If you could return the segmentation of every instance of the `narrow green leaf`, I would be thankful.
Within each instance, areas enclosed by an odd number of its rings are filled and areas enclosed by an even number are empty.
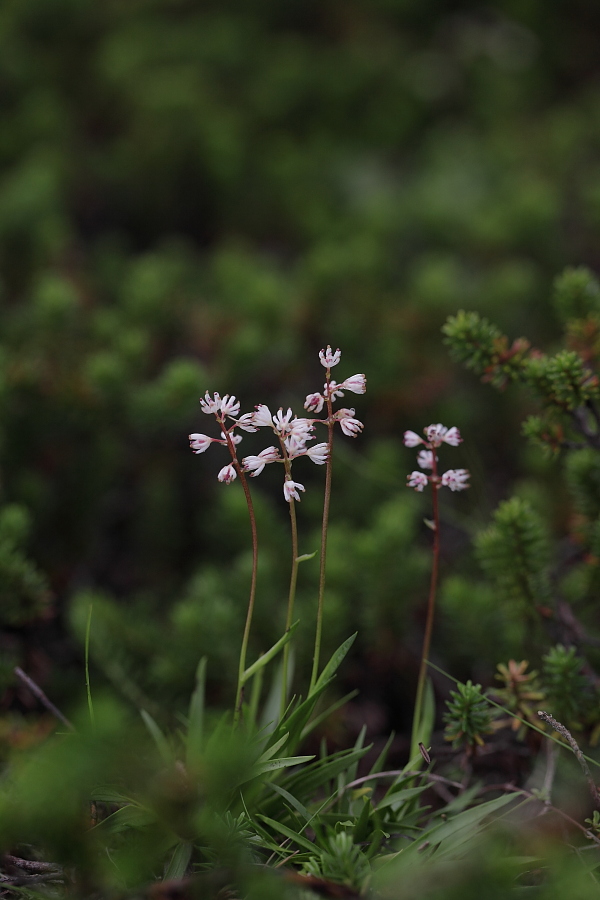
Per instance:
[[[374,775],[382,771],[386,760],[389,749],[395,737],[395,732],[392,731],[385,745],[371,769],[369,774]]]
[[[290,626],[290,628],[273,646],[249,667],[244,672],[242,678],[243,685],[254,675],[274,658],[290,640],[299,623],[299,620]]]
[[[93,829],[106,829],[114,833],[118,833],[123,831],[128,828],[138,828],[147,826],[156,823],[157,819],[156,814],[152,811],[140,806],[129,804],[118,810],[97,824]]]
[[[344,706],[348,701],[356,696],[360,692],[356,689],[347,694],[337,701],[329,706],[325,711],[321,713],[309,722],[302,731],[301,736],[302,740],[331,715],[340,708]]]
[[[196,686],[190,701],[188,726],[186,744],[186,761],[189,765],[193,760],[198,759],[202,750],[204,726],[205,694],[207,658],[203,656],[199,663],[196,674]]]
[[[264,752],[257,761],[258,765],[259,764],[266,761],[272,758],[277,752],[285,743],[289,739],[289,734],[287,731],[283,736],[265,750]]]
[[[312,817],[304,805],[298,800],[292,794],[273,782],[270,782],[269,787],[285,799],[306,821],[308,824]]]
[[[357,636],[357,631],[341,644],[341,645],[334,653],[329,661],[326,665],[318,679],[311,693],[312,693],[331,680],[338,668],[349,651]]]
[[[193,847],[192,842],[180,842],[176,847],[164,874],[164,879],[177,881],[183,878],[185,874],[191,858]]]
[[[295,832],[286,826],[264,815],[258,817],[268,824],[272,828],[299,846],[310,851],[311,853],[315,852],[315,845],[302,835]]]
[[[314,759],[314,756],[298,756],[294,757],[282,758],[264,762],[253,767],[252,772],[253,777],[267,772],[297,765]]]
[[[318,551],[314,551],[311,553],[304,554],[296,558],[296,562],[299,563],[313,559],[316,555]]]
[[[378,810],[398,804],[399,805],[423,793],[429,786],[427,783],[418,787],[399,790],[383,798],[377,805]]]
[[[155,743],[160,755],[164,762],[170,765],[173,761],[173,754],[168,742],[157,723],[147,711],[143,709],[139,711],[151,736]]]

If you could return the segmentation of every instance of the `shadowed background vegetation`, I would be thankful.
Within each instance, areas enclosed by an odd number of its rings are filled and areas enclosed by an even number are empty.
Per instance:
[[[557,462],[546,460],[520,435],[520,421],[535,405],[512,388],[498,395],[450,360],[440,328],[460,308],[477,309],[513,338],[523,334],[548,351],[557,348],[561,327],[550,298],[554,276],[567,264],[600,268],[600,91],[598,46],[600,9],[584,0],[474,3],[433,0],[372,0],[365,2],[244,0],[4,0],[0,9],[0,559],[1,684],[5,709],[33,702],[24,688],[16,698],[12,666],[21,664],[61,703],[83,692],[81,641],[91,598],[94,604],[91,643],[95,683],[110,682],[134,704],[179,706],[190,694],[198,658],[209,654],[209,689],[215,703],[231,702],[251,564],[249,532],[241,489],[217,484],[215,474],[227,460],[218,447],[194,457],[186,434],[212,428],[197,404],[206,389],[236,394],[247,412],[257,403],[301,409],[304,395],[323,386],[317,352],[328,343],[343,350],[340,374],[367,373],[368,394],[350,399],[366,429],[356,441],[340,437],[336,447],[324,642],[327,654],[356,628],[360,636],[342,679],[362,692],[340,725],[342,736],[365,719],[376,733],[408,724],[417,675],[430,559],[429,499],[405,489],[415,454],[402,446],[402,432],[439,421],[460,427],[465,443],[443,453],[442,468],[467,466],[473,474],[470,493],[442,497],[442,585],[432,658],[457,676],[490,682],[498,660],[548,650],[523,611],[503,599],[476,561],[471,540],[514,490],[536,507],[548,532],[564,542],[573,513]],[[262,555],[252,654],[265,650],[281,633],[289,568],[288,517],[278,473],[266,471],[254,484]],[[300,517],[302,553],[318,549],[323,472],[306,464]],[[306,651],[298,654],[297,671],[306,672],[315,611],[318,561],[301,566],[298,602]],[[249,434],[246,453],[265,446]]]

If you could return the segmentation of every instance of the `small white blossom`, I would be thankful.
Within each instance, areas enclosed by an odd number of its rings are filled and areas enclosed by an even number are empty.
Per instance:
[[[305,487],[301,484],[290,479],[284,482],[283,489],[285,500],[289,503],[293,497],[293,499],[300,501],[300,497],[297,491],[305,491]]]
[[[338,385],[336,381],[332,379],[329,383],[325,383],[324,388],[324,398],[330,397],[332,402],[339,398],[344,396],[343,392],[341,389],[342,385]]]
[[[256,406],[256,410],[252,415],[254,424],[261,427],[264,426],[273,427],[273,418],[269,408],[264,404],[260,404]]]
[[[284,443],[289,457],[292,458],[305,454],[306,450],[306,441],[314,439],[309,435],[297,435],[292,433],[285,438]]]
[[[318,414],[322,411],[325,401],[325,399],[322,394],[317,392],[307,395],[304,405],[304,408],[308,411],[314,412]]]
[[[242,440],[242,436],[240,435],[236,435],[232,433],[230,433],[230,437],[233,444],[235,445],[239,444]],[[221,436],[222,440],[226,443],[227,441],[226,436],[224,432],[221,432]]]
[[[467,489],[470,485],[466,483],[471,474],[465,469],[447,470],[442,476],[441,480],[442,486],[447,486],[453,491],[459,491]]]
[[[457,446],[462,440],[458,428],[454,427],[448,429],[440,423],[433,424],[424,429],[429,443],[434,447],[439,447],[443,441],[453,446]]]
[[[217,414],[221,408],[221,398],[219,394],[215,392],[214,395],[214,400],[206,390],[204,398],[200,398],[200,403],[202,411],[206,414]]]
[[[199,454],[205,452],[213,441],[214,440],[205,434],[193,433],[188,436],[190,441],[190,447],[194,453]]]
[[[415,447],[424,442],[422,438],[418,436],[415,432],[409,430],[404,432],[403,443],[408,447]]]
[[[356,374],[344,380],[340,386],[340,388],[346,389],[357,394],[364,394],[366,391],[366,376],[363,374]]]
[[[429,450],[421,450],[418,455],[417,460],[421,468],[426,469],[433,469],[433,452]]]
[[[236,423],[238,427],[245,431],[250,433],[255,432],[258,430],[254,423],[254,413],[246,413],[238,418]]]
[[[350,417],[345,417],[339,420],[340,426],[345,435],[351,437],[355,437],[363,430],[364,424],[357,419]]]
[[[414,491],[422,492],[424,488],[428,483],[428,476],[421,472],[417,471],[414,471],[407,476],[407,486],[412,487],[416,490]]]
[[[273,445],[260,452],[258,455],[245,457],[242,461],[244,471],[249,472],[251,477],[255,477],[261,473],[266,464],[276,461],[280,459],[279,451]]]
[[[240,408],[240,404],[234,396],[225,395],[222,400],[220,406],[222,416],[228,415],[233,417],[238,414]]]
[[[237,475],[236,471],[233,465],[229,464],[221,469],[217,476],[219,481],[228,484],[232,483],[236,479]]]
[[[334,353],[328,344],[326,350],[320,350],[319,357],[322,365],[326,368],[330,368],[338,364],[341,358],[341,352],[338,348]]]
[[[311,447],[306,451],[306,455],[317,465],[324,465],[327,461],[329,449],[327,443],[320,443]]]
[[[275,431],[281,435],[285,435],[291,431],[290,424],[293,414],[293,413],[290,407],[285,414],[282,408],[280,408],[277,413],[273,416],[272,425]]]

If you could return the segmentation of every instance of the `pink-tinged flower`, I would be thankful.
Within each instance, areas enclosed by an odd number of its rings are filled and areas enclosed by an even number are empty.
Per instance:
[[[214,400],[206,390],[204,398],[200,398],[200,403],[202,411],[206,414],[217,414],[221,408],[221,397],[216,391],[214,394]]]
[[[439,447],[443,441],[453,446],[457,446],[462,440],[459,432],[457,428],[453,427],[449,429],[439,423],[428,426],[425,430],[428,442],[434,447]]]
[[[458,446],[458,444],[462,442],[462,438],[459,431],[457,427],[454,426],[449,429],[445,435],[443,439],[446,443],[452,446]]]
[[[205,434],[195,433],[189,434],[190,447],[194,453],[199,454],[205,452],[213,441],[214,440]]]
[[[424,473],[418,471],[414,471],[407,476],[407,486],[412,487],[418,492],[422,492],[424,488],[428,483],[429,479]]]
[[[336,381],[332,379],[329,383],[325,383],[324,388],[324,397],[326,398],[329,396],[332,402],[339,398],[344,396],[343,392],[340,388],[344,385],[338,385]]]
[[[329,449],[327,443],[320,443],[313,446],[306,451],[306,455],[317,465],[322,465],[327,462]]]
[[[272,422],[272,427],[274,427],[275,431],[281,435],[285,435],[291,431],[290,422],[293,415],[291,408],[289,408],[285,414],[281,407],[273,417]]]
[[[240,408],[240,404],[234,396],[225,395],[222,400],[220,406],[222,416],[236,416],[238,413]]]
[[[260,427],[267,426],[273,428],[273,419],[269,407],[263,404],[256,405],[256,410],[252,415],[254,424]]]
[[[314,412],[318,414],[322,411],[325,401],[325,399],[322,394],[317,392],[307,395],[304,405],[304,408],[308,411]]]
[[[233,465],[229,464],[221,469],[217,476],[219,481],[228,484],[230,484],[236,479],[237,475],[236,471]]]
[[[291,432],[284,440],[284,444],[290,458],[294,458],[301,455],[304,455],[306,451],[306,441],[314,439],[309,435],[297,435]]]
[[[345,435],[351,437],[355,437],[363,430],[364,424],[357,419],[347,416],[339,419],[340,427]]]
[[[409,430],[404,432],[403,441],[406,447],[415,447],[424,442],[422,438],[418,436],[415,432]]]
[[[421,468],[426,469],[433,469],[433,452],[429,450],[421,450],[418,455],[417,461]]]
[[[453,491],[459,491],[467,489],[470,485],[466,483],[468,478],[470,477],[470,473],[465,469],[447,470],[442,476],[441,480],[442,486],[447,486]]]
[[[289,429],[290,433],[296,436],[308,438],[313,430],[312,420],[302,417],[294,417],[290,424]]]
[[[305,487],[301,484],[290,479],[284,482],[283,489],[285,499],[288,503],[293,499],[300,501],[300,497],[297,491],[305,491]]]
[[[328,344],[326,350],[320,350],[319,357],[322,365],[326,368],[330,368],[338,364],[341,358],[341,352],[338,348],[334,353]]]
[[[364,394],[366,391],[366,376],[363,374],[356,374],[344,380],[340,386],[340,388],[346,389],[357,394]]]
[[[242,435],[236,435],[230,432],[230,437],[233,444],[235,445],[239,444],[242,440]],[[225,432],[221,432],[221,436],[223,443],[227,443]]]
[[[255,477],[261,473],[266,464],[274,462],[280,459],[279,451],[273,445],[262,451],[256,456],[251,456],[245,457],[242,461],[244,471],[249,472],[251,477]]]
[[[255,432],[258,430],[254,423],[254,413],[246,413],[237,419],[236,425],[241,428],[245,431],[250,433]]]

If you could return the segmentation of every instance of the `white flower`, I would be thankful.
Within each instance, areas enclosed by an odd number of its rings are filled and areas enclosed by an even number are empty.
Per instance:
[[[281,435],[285,435],[291,431],[290,424],[293,413],[290,407],[284,415],[282,407],[272,418],[272,425],[275,431]]]
[[[255,432],[258,430],[254,423],[254,413],[246,413],[237,419],[236,425],[246,432]]]
[[[441,480],[442,486],[447,486],[453,491],[459,491],[467,489],[470,485],[466,483],[471,474],[465,469],[447,470],[442,476]]]
[[[308,436],[296,435],[292,433],[283,441],[290,458],[294,458],[305,453],[306,449],[305,444],[309,438]]]
[[[279,452],[273,445],[262,451],[256,456],[251,456],[245,457],[242,461],[244,471],[250,472],[251,477],[255,477],[261,473],[266,464],[273,462],[280,459]]]
[[[406,447],[415,447],[424,442],[422,438],[418,436],[415,432],[409,430],[404,432],[403,441]]]
[[[322,394],[317,392],[307,395],[304,405],[304,407],[307,411],[311,411],[317,413],[321,412],[325,403],[325,399]]]
[[[232,483],[236,479],[237,475],[236,471],[233,465],[229,464],[221,469],[217,476],[219,481],[228,484]]]
[[[364,394],[366,391],[366,376],[363,374],[356,374],[344,380],[340,387],[349,390],[354,393],[359,394]]]
[[[199,454],[205,452],[213,441],[214,440],[205,434],[195,433],[189,434],[190,447],[194,453]]]
[[[330,368],[338,364],[341,358],[341,352],[338,348],[334,353],[328,344],[326,350],[320,350],[319,357],[322,365],[326,368]]]
[[[214,399],[210,397],[210,394],[206,390],[204,398],[200,398],[200,403],[202,411],[206,414],[216,414],[220,411],[221,405],[221,398],[219,394],[215,392],[214,395]]]
[[[421,472],[417,471],[414,471],[407,476],[407,486],[412,487],[416,490],[414,491],[422,492],[424,488],[428,483],[428,476]]]
[[[292,498],[296,500],[300,501],[300,497],[297,492],[298,490],[305,491],[305,487],[301,484],[290,479],[285,481],[283,487],[284,496],[286,501],[290,502]]]
[[[240,408],[240,404],[234,396],[225,395],[222,400],[220,405],[222,416],[228,415],[233,417],[236,416]]]
[[[264,426],[273,427],[273,419],[269,407],[263,404],[256,405],[256,410],[252,415],[254,424],[257,426]]]
[[[451,427],[444,436],[443,440],[447,443],[452,446],[457,446],[462,440],[460,433],[457,427]]]
[[[317,465],[324,465],[327,461],[329,449],[327,443],[320,443],[313,446],[306,451],[306,455]]]
[[[448,429],[440,423],[433,424],[424,429],[429,443],[434,447],[439,447],[443,441],[453,446],[457,446],[462,440],[458,428],[454,427]]]
[[[325,383],[324,388],[324,398],[330,397],[331,401],[335,401],[336,399],[344,396],[341,389],[342,385],[338,385],[336,381],[332,379],[329,383]]]
[[[347,416],[339,420],[340,426],[345,435],[351,437],[356,437],[362,430],[364,426],[358,419]]]
[[[421,468],[426,469],[433,469],[433,452],[429,450],[421,450],[418,455],[417,460]]]
[[[230,437],[233,444],[235,445],[239,444],[242,440],[242,435],[236,435],[230,432]],[[226,436],[224,432],[221,432],[221,437],[224,443],[228,442],[227,441]]]

